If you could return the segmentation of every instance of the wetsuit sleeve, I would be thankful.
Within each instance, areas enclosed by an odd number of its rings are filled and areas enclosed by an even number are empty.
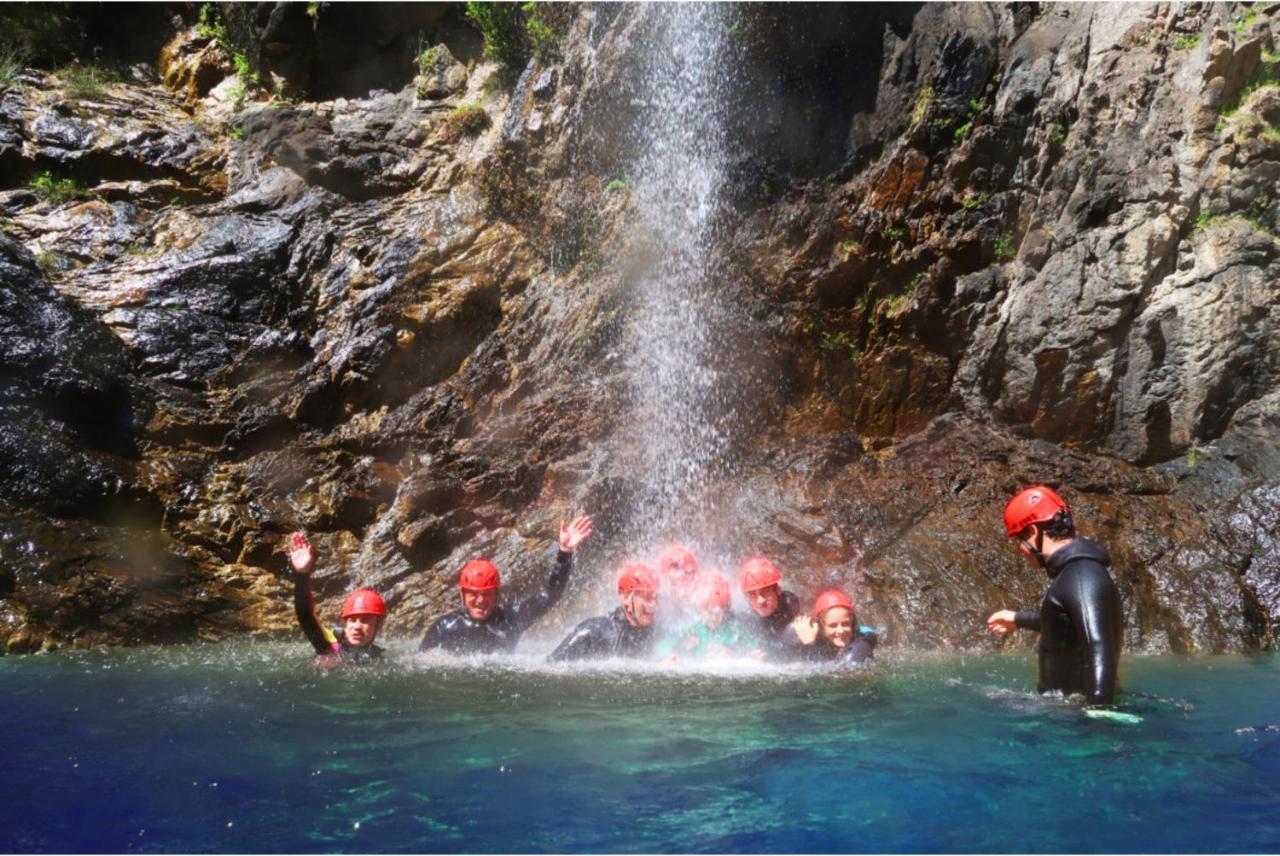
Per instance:
[[[443,640],[443,617],[435,621],[425,634],[418,649],[420,652],[432,650],[441,647]]]
[[[1018,611],[1015,615],[1015,626],[1021,629],[1037,632],[1041,631],[1041,617],[1039,612],[1029,611]]]
[[[515,633],[520,634],[554,607],[562,597],[574,565],[574,554],[557,548],[555,563],[543,589],[527,598],[511,609],[511,623]]]
[[[322,655],[336,652],[340,647],[336,639],[322,627],[316,617],[310,586],[310,574],[300,574],[294,573],[295,588],[294,593],[295,613],[301,628],[317,653]]]
[[[1118,604],[1113,591],[1113,584],[1105,570],[1098,568],[1096,572],[1075,574],[1061,594],[1063,604],[1087,651],[1088,657],[1088,672],[1086,676],[1087,700],[1089,704],[1109,704],[1113,701],[1117,679],[1116,670],[1120,641],[1114,630],[1121,625],[1120,616],[1116,614]]]
[[[874,654],[874,649],[878,639],[877,634],[873,633],[860,633],[844,650],[839,658],[842,664],[851,665],[861,664],[872,659]]]
[[[587,620],[578,625],[552,652],[548,657],[548,662],[560,662],[587,659],[594,657],[599,647],[599,634],[591,620]]]

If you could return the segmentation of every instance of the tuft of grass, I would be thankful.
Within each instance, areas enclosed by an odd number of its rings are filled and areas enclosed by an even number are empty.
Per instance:
[[[890,239],[895,242],[903,240],[906,236],[906,231],[905,227],[899,226],[894,226],[887,230],[887,234]]]
[[[17,85],[18,78],[26,64],[26,50],[20,46],[12,45],[0,42],[0,91],[8,89]]]
[[[626,192],[630,190],[630,186],[629,182],[622,178],[615,177],[606,184],[603,190],[604,194],[609,194],[621,192]]]
[[[1011,233],[1004,233],[997,237],[993,244],[993,251],[995,259],[999,264],[1007,261],[1014,256],[1013,237]]]
[[[1244,17],[1235,22],[1234,27],[1235,32],[1239,35],[1243,35],[1257,20],[1257,13],[1251,9]]]
[[[973,121],[971,118],[970,120],[957,127],[953,133],[953,140],[955,144],[960,144],[972,128]]]
[[[28,187],[44,200],[59,203],[80,198],[88,198],[93,196],[92,192],[78,185],[74,178],[56,178],[50,171],[46,171],[29,183]]]
[[[1055,149],[1062,147],[1064,145],[1070,126],[1066,123],[1056,123],[1051,129],[1048,140],[1050,146]]]
[[[435,45],[422,47],[425,41],[420,42],[420,50],[418,54],[417,61],[418,73],[421,75],[427,75],[434,69],[438,56],[437,49]]]
[[[35,257],[35,261],[37,265],[43,272],[48,273],[58,269],[60,260],[57,254],[48,250],[38,253]]]
[[[855,363],[861,358],[861,351],[857,343],[847,330],[833,331],[823,328],[819,333],[819,349],[828,352],[837,352],[846,351]]]
[[[451,139],[458,139],[464,137],[473,137],[484,131],[490,124],[489,116],[481,105],[472,103],[459,105],[452,110],[445,121],[446,135]]]
[[[106,84],[113,82],[118,79],[115,75],[97,66],[74,64],[60,70],[59,75],[63,82],[68,95],[77,98],[95,98],[102,95]]]
[[[1194,469],[1203,458],[1205,454],[1197,448],[1193,447],[1187,451],[1186,457],[1186,461],[1188,468]]]
[[[973,211],[985,204],[990,198],[989,192],[981,192],[967,197],[963,202],[961,208],[966,211]]]
[[[1280,55],[1264,50],[1259,66],[1252,76],[1246,81],[1237,95],[1223,104],[1220,110],[1220,120],[1214,128],[1220,132],[1226,129],[1229,124],[1241,117],[1244,107],[1256,92],[1266,89],[1280,89]]]
[[[1198,46],[1202,38],[1202,33],[1196,33],[1194,34],[1177,36],[1171,42],[1171,47],[1176,50],[1189,50]]]
[[[242,127],[238,125],[232,125],[228,130],[228,136],[233,140],[239,141],[244,139],[244,131]]]

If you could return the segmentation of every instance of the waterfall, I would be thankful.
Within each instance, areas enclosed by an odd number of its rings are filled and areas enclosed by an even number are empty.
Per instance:
[[[716,363],[728,311],[714,286],[719,261],[714,251],[725,208],[724,187],[729,147],[725,126],[726,78],[724,56],[728,14],[724,6],[705,4],[671,4],[649,10],[659,17],[632,102],[640,109],[639,152],[632,164],[629,256],[639,260],[629,277],[630,317],[625,339],[630,383],[623,430],[631,445],[626,468],[644,487],[631,502],[631,541],[638,546],[653,546],[656,539],[696,537],[707,511],[708,488],[725,465],[734,414],[725,392],[733,382]]]

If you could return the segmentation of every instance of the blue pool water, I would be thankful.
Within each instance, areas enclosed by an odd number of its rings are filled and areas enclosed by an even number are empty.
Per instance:
[[[1028,693],[1035,674],[1029,656],[903,655],[883,658],[875,674],[848,676],[739,664],[714,670],[626,665],[551,670],[532,663],[446,664],[399,652],[394,663],[358,672],[314,673],[303,645],[242,643],[1,659],[0,851],[395,852],[753,851],[822,852],[1273,852],[1280,848],[1280,660],[1275,657],[1125,658],[1126,708],[1143,718],[1131,725],[1086,718],[1073,704]]]

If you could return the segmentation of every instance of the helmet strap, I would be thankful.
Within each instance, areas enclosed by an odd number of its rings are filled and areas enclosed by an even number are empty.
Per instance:
[[[1023,544],[1040,566],[1044,567],[1046,563],[1046,558],[1043,552],[1044,533],[1039,525],[1034,525],[1035,537],[1034,544],[1026,540],[1022,540]]]

